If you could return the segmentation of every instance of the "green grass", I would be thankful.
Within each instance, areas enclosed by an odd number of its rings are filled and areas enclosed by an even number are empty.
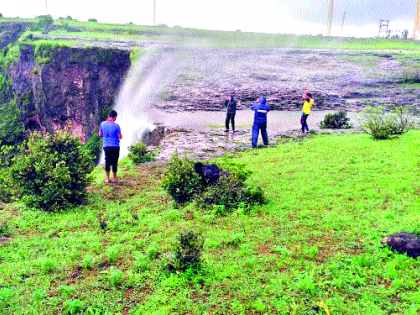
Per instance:
[[[253,173],[248,183],[264,187],[270,204],[256,208],[248,216],[239,211],[227,217],[219,217],[207,212],[189,207],[176,209],[160,186],[163,166],[145,166],[136,168],[127,160],[121,162],[123,180],[117,185],[103,185],[104,174],[101,169],[95,170],[89,205],[60,213],[47,213],[26,209],[19,203],[10,204],[0,211],[0,224],[11,238],[0,244],[0,314],[51,314],[90,311],[100,314],[117,314],[129,311],[134,314],[317,314],[316,309],[330,310],[332,314],[417,314],[420,308],[419,281],[420,261],[393,253],[380,245],[381,238],[391,233],[416,230],[420,221],[420,131],[412,131],[400,137],[386,141],[375,141],[363,134],[317,136],[298,142],[292,141],[276,147],[242,153],[235,159],[246,164]],[[205,239],[203,271],[199,274],[166,276],[164,271],[172,246],[180,232],[188,229],[202,233]],[[103,230],[99,222],[106,223]]]
[[[274,34],[257,33],[247,32],[217,31],[177,27],[147,26],[142,26],[131,24],[112,24],[92,22],[85,22],[64,19],[62,20],[55,20],[53,24],[64,27],[62,29],[51,32],[52,35],[58,35],[69,36],[77,39],[81,37],[96,38],[105,38],[139,39],[156,38],[168,40],[174,40],[178,43],[184,43],[184,45],[199,45],[207,47],[236,48],[274,48],[278,47],[299,48],[317,48],[339,50],[370,50],[393,51],[405,51],[418,52],[420,49],[420,45],[418,41],[410,40],[388,39],[378,38],[350,38],[315,36],[304,35]],[[2,18],[0,23],[9,22],[20,22],[35,23],[37,20],[25,19]],[[67,26],[81,30],[81,32],[68,32],[63,29]]]

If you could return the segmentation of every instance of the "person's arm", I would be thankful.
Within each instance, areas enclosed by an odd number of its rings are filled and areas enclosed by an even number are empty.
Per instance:
[[[118,124],[117,137],[120,139],[122,139],[122,135],[120,126]]]
[[[102,123],[99,128],[98,135],[99,137],[103,137],[103,132],[101,126],[102,128]]]
[[[118,133],[117,136],[119,139],[122,139],[122,134],[120,133]]]

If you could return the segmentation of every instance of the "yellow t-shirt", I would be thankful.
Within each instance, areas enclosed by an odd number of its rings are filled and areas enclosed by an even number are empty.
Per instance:
[[[312,107],[314,103],[314,99],[312,97],[309,102],[307,101],[304,102],[303,107],[303,113],[307,115],[309,115]]]

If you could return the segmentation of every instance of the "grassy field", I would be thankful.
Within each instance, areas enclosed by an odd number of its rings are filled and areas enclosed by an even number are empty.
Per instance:
[[[19,203],[7,205],[0,212],[0,236],[9,235],[10,239],[0,243],[0,314],[175,314],[418,314],[420,307],[419,279],[420,261],[396,254],[380,245],[381,238],[391,233],[418,230],[420,219],[420,153],[420,131],[412,131],[402,136],[388,141],[374,141],[366,134],[330,135],[312,137],[299,142],[291,141],[276,147],[245,152],[230,158],[246,164],[253,173],[248,183],[263,187],[269,200],[268,204],[254,209],[248,214],[238,211],[227,217],[221,217],[192,207],[176,208],[160,186],[161,177],[165,170],[163,165],[134,167],[126,160],[121,163],[123,179],[118,185],[105,185],[103,171],[96,168],[88,205],[60,213],[47,213],[26,209]],[[178,234],[186,229],[202,233],[205,240],[202,271],[198,274],[169,274],[164,270]]]
[[[141,40],[150,38],[157,39],[174,40],[178,43],[191,44],[210,47],[231,48],[274,48],[279,47],[298,48],[350,50],[420,51],[420,45],[418,41],[410,40],[389,39],[379,38],[350,38],[317,36],[282,34],[270,34],[243,32],[237,31],[233,32],[196,29],[176,27],[156,26],[145,26],[130,24],[121,25],[92,22],[87,22],[65,19],[54,20],[55,25],[63,28],[49,33],[52,35],[70,36],[76,39],[82,37],[98,39],[98,38],[135,39]],[[10,18],[1,18],[0,23],[9,22],[18,22],[35,23],[37,20]],[[79,32],[71,32],[65,31],[68,27],[79,30]]]

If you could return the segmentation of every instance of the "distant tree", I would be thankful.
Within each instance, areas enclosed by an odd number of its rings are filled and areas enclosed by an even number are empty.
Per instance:
[[[0,12],[0,18],[3,18],[3,16]]]
[[[402,40],[403,39],[407,39],[408,37],[408,30],[404,30],[401,35]]]
[[[67,16],[66,19],[71,20],[73,20],[71,16]]]
[[[88,22],[98,22],[97,19],[93,18],[89,19],[88,18]]]
[[[50,15],[42,15],[37,17],[37,28],[43,31],[47,30],[53,23],[54,21],[53,17]]]

